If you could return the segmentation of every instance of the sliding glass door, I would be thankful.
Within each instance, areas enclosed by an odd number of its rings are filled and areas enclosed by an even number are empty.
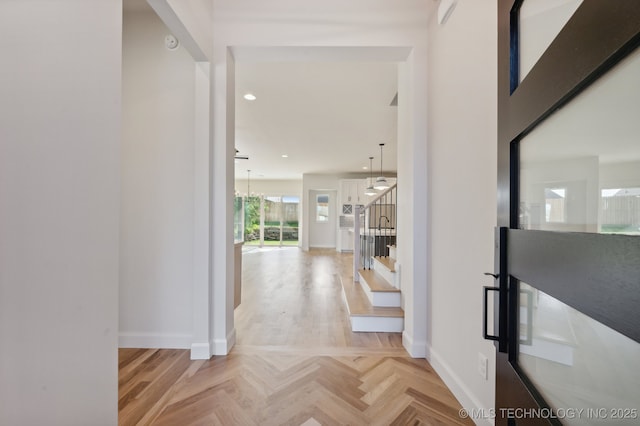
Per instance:
[[[262,197],[258,196],[244,196],[244,241],[245,245],[262,245],[261,220],[262,210]]]
[[[281,241],[282,245],[288,245],[297,246],[299,242],[299,218],[300,212],[299,208],[300,204],[300,197],[286,196],[282,198],[282,229],[283,229]]]
[[[264,200],[264,245],[298,245],[298,237],[299,197],[285,196],[265,196]]]
[[[235,221],[235,233],[236,239],[243,238],[245,245],[252,246],[297,246],[299,241],[299,230],[300,198],[296,196],[268,196],[253,196],[237,197],[235,203],[236,216]]]

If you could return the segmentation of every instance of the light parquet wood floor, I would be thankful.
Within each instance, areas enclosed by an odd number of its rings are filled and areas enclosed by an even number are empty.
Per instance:
[[[402,348],[399,335],[383,333],[351,333],[341,296],[340,279],[349,278],[350,257],[330,251],[301,252],[295,248],[250,253],[244,257],[243,303],[236,312],[237,344],[229,355],[191,362],[188,350],[120,349],[119,372],[119,425],[126,425],[321,425],[465,425],[474,423],[458,416],[460,405],[425,359],[411,359]],[[265,296],[269,300],[265,303],[259,302]],[[254,269],[262,263],[262,270]]]

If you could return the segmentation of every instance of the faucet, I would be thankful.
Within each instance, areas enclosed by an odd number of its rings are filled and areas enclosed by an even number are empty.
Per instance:
[[[384,215],[380,215],[382,216],[379,216],[378,225],[378,229],[380,232],[381,228],[381,224],[382,218],[386,219],[387,225],[391,224],[390,223],[390,221],[388,217]]]

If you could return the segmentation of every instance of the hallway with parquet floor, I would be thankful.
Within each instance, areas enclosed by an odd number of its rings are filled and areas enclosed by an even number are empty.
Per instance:
[[[351,333],[340,280],[351,279],[351,255],[337,253],[332,250],[315,250],[304,252],[296,248],[255,249],[244,252],[243,261],[243,287],[242,302],[235,312],[237,341],[229,356],[215,356],[208,360],[189,360],[189,350],[120,349],[119,372],[119,425],[194,425],[465,425],[474,423],[458,416],[460,405],[425,359],[411,359],[402,346],[400,334],[384,333]]]

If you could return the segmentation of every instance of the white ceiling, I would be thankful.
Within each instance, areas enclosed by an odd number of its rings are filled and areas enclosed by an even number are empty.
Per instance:
[[[369,173],[369,156],[375,157],[373,163],[374,177],[380,172],[380,143],[384,143],[383,168],[385,172],[396,172],[397,107],[389,106],[397,92],[398,63],[403,61],[409,52],[408,48],[375,47],[341,48],[320,47],[304,48],[286,47],[280,48],[244,47],[234,48],[236,79],[235,145],[241,155],[249,156],[249,160],[236,160],[236,179],[246,179],[250,169],[252,179],[301,179],[304,173]],[[152,11],[146,0],[124,0],[124,11]],[[255,93],[257,100],[250,102],[242,99],[247,92]]]
[[[236,147],[241,155],[248,155],[250,160],[236,160],[236,179],[247,178],[247,170],[251,170],[251,179],[301,179],[303,173],[334,173],[367,172],[370,156],[376,157],[373,163],[374,176],[380,172],[380,143],[384,143],[383,166],[385,171],[396,171],[397,107],[389,106],[397,92],[397,62],[303,62],[240,62],[236,64]],[[254,101],[248,101],[242,98],[249,91],[258,98]],[[281,158],[284,153],[289,158]]]

